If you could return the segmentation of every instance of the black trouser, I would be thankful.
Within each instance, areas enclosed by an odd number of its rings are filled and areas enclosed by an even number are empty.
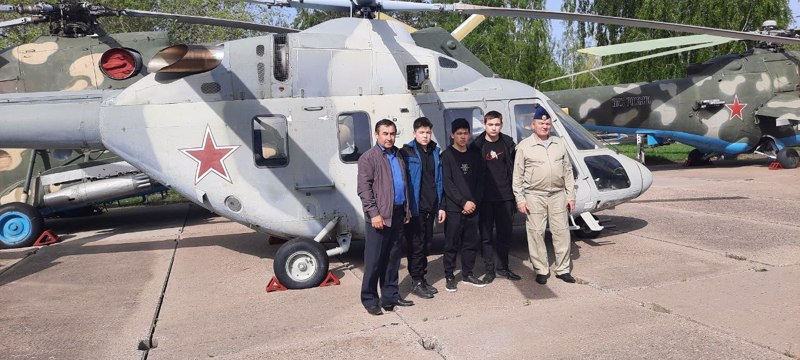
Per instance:
[[[494,273],[495,269],[501,271],[505,271],[509,270],[509,254],[512,237],[512,225],[514,211],[516,206],[513,200],[506,201],[483,201],[479,207],[480,229],[482,248],[482,253],[487,273]],[[493,236],[493,228],[496,229],[496,236]],[[498,263],[493,262],[497,254]]]
[[[464,215],[460,212],[456,212],[448,211],[445,223],[445,246],[443,258],[445,277],[452,277],[456,266],[456,259],[459,252],[461,253],[462,277],[471,275],[480,244],[480,240],[478,232],[478,217],[476,212],[470,215]]]
[[[380,283],[381,302],[391,303],[399,298],[399,273],[400,263],[403,251],[402,230],[405,211],[403,206],[396,206],[393,211],[393,216],[391,220],[391,227],[385,227],[380,230],[373,228],[368,217],[365,232],[366,237],[364,253],[364,274],[361,291],[361,302],[366,307],[379,306],[377,287]]]
[[[433,228],[434,222],[437,217],[438,211],[420,211],[419,216],[412,216],[409,223],[404,227],[405,231],[407,257],[409,274],[415,282],[424,280],[427,272],[427,257],[429,254],[429,248],[433,235]]]

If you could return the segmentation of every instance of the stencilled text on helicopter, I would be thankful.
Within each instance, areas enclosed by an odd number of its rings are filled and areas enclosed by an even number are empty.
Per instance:
[[[632,107],[650,105],[652,101],[650,96],[636,96],[632,97],[617,97],[611,99],[613,108]]]

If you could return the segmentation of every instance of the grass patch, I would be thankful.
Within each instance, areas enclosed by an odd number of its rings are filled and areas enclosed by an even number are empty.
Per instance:
[[[688,153],[695,148],[690,146],[678,143],[674,143],[672,144],[654,147],[644,147],[645,161],[648,165],[655,164],[662,164],[683,163],[687,158]],[[614,149],[620,153],[636,160],[636,144],[619,144],[617,145],[609,145],[610,148]]]

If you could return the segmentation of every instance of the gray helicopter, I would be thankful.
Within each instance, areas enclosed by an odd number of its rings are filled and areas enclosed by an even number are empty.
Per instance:
[[[411,140],[413,119],[426,115],[434,124],[434,138],[444,145],[451,121],[460,118],[471,119],[473,135],[481,132],[482,114],[496,109],[506,118],[504,131],[518,140],[530,135],[531,118],[537,106],[544,106],[553,116],[555,133],[566,140],[577,183],[577,205],[573,212],[575,227],[591,232],[602,229],[592,213],[618,205],[641,195],[652,184],[652,174],[642,165],[607,148],[538,90],[519,82],[488,76],[467,63],[473,56],[451,36],[442,34],[437,45],[425,41],[425,32],[410,33],[402,23],[371,19],[380,11],[451,11],[489,15],[566,19],[659,27],[663,23],[534,10],[482,7],[460,4],[432,4],[389,1],[367,3],[329,0],[275,1],[266,3],[273,6],[302,6],[329,9],[349,9],[363,18],[337,18],[296,34],[277,34],[226,42],[216,46],[172,46],[156,54],[147,66],[150,74],[123,90],[12,94],[0,95],[0,123],[6,131],[0,132],[0,147],[109,149],[156,181],[166,185],[201,206],[264,233],[291,240],[279,247],[274,263],[276,277],[288,288],[316,287],[328,272],[328,257],[348,252],[352,238],[363,238],[365,221],[356,191],[357,158],[375,143],[371,132],[376,122],[386,117],[397,124],[399,141]],[[12,229],[24,229],[25,217],[0,213],[0,225]],[[336,239],[336,246],[328,249],[319,242]],[[682,31],[682,25],[666,24]]]
[[[91,89],[123,89],[148,74],[143,64],[159,51],[169,46],[166,31],[108,34],[97,20],[103,17],[127,16],[132,17],[167,18],[184,23],[211,25],[274,32],[295,32],[297,30],[225,19],[123,9],[119,10],[96,4],[71,0],[60,0],[52,3],[39,2],[32,4],[0,5],[0,14],[19,14],[25,17],[0,22],[0,28],[23,27],[40,23],[48,25],[49,35],[39,37],[33,42],[0,50],[0,93],[75,91]],[[43,217],[85,215],[101,212],[97,205],[128,197],[141,196],[166,190],[131,165],[106,150],[74,151],[70,149],[0,149],[0,205],[16,203],[2,208],[4,213],[15,212],[30,220],[24,231],[17,232],[0,228],[0,248],[24,247],[33,244],[44,230]]]

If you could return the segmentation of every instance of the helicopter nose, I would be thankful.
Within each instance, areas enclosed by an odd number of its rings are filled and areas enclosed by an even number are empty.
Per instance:
[[[637,162],[637,164],[642,180],[642,187],[640,195],[647,191],[652,184],[653,180],[653,176],[650,170],[642,164]]]

